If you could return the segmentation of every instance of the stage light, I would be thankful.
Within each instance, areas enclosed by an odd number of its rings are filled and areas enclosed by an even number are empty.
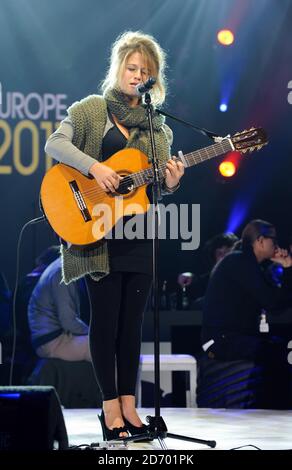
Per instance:
[[[231,161],[223,161],[219,166],[219,171],[222,176],[228,178],[233,176],[236,172],[236,168],[235,164]]]
[[[231,151],[233,152],[228,152],[225,157],[225,160],[222,161],[218,168],[219,172],[224,178],[228,178],[232,177],[236,173],[241,161],[241,155],[240,153],[236,151]]]
[[[226,231],[236,233],[243,224],[247,217],[250,206],[250,200],[245,195],[243,196],[239,194],[237,200],[235,200],[231,209],[227,225]],[[252,194],[249,191],[248,195]]]
[[[221,112],[226,112],[228,108],[228,107],[226,103],[221,103],[219,107],[219,108]]]
[[[234,41],[234,36],[231,30],[220,30],[217,35],[217,39],[219,43],[225,46],[227,46],[231,45]]]

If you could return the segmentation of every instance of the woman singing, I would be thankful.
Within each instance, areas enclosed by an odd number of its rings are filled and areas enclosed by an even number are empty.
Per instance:
[[[119,239],[115,238],[86,246],[62,246],[63,280],[68,283],[85,275],[91,304],[90,347],[93,366],[103,398],[103,409],[100,417],[104,440],[124,438],[131,434],[145,433],[147,427],[138,416],[135,406],[135,392],[140,350],[142,317],[152,280],[152,241],[148,239]],[[114,193],[118,187],[121,177],[103,162],[112,155],[126,147],[139,149],[151,158],[150,136],[147,117],[141,99],[137,94],[136,86],[152,76],[157,80],[151,92],[153,106],[161,105],[165,98],[165,54],[153,37],[139,32],[125,32],[113,44],[109,69],[102,84],[102,95],[91,95],[68,107],[68,115],[55,133],[51,135],[46,144],[46,152],[58,161],[71,166],[88,176],[92,176],[103,191]],[[163,116],[154,113],[153,123],[157,153],[160,162],[167,161],[165,176],[162,186],[163,194],[172,193],[178,188],[180,179],[184,172],[183,163],[170,158],[170,147],[172,140],[172,131],[165,125]]]

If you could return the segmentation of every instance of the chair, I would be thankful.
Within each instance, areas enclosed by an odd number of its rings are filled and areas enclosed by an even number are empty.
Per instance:
[[[189,373],[189,386],[186,386],[186,407],[196,407],[196,385],[197,365],[196,360],[193,356],[181,354],[160,354],[160,371],[166,371],[170,372],[179,371],[184,371]],[[154,372],[154,355],[148,354],[140,354],[140,376],[137,389],[137,398],[138,406],[141,406],[141,385],[143,372]]]

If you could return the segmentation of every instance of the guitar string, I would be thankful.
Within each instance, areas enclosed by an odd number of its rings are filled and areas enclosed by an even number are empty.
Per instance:
[[[147,181],[143,181],[143,173],[151,172],[151,178],[153,174],[152,168],[147,168],[149,169],[144,169],[137,172],[132,175],[124,177],[121,182],[117,189],[120,190],[128,189],[127,185],[133,182],[134,179],[138,180],[142,177],[141,185],[147,184]],[[219,147],[225,151],[223,147],[223,142],[221,143],[215,144],[211,147],[213,151],[215,151],[215,155],[208,155],[208,148],[199,150],[185,155],[184,158],[188,157],[193,159],[193,162],[198,163],[202,162],[206,159],[201,157],[200,152],[205,151],[210,159],[211,158],[217,155],[215,148]],[[98,188],[93,188],[85,191],[81,191],[81,194],[88,197],[92,196],[96,196],[100,194],[111,194],[111,191],[108,192],[102,189],[97,187]],[[159,165],[159,172],[160,172],[166,169],[166,162]],[[197,152],[199,153],[198,157],[194,156]],[[181,160],[178,158],[179,162]]]
[[[193,160],[193,164],[197,164],[202,162],[206,160],[205,156],[201,156],[202,151],[207,154],[208,159],[212,158],[218,155],[217,149],[225,152],[227,151],[224,147],[224,143],[230,142],[226,140],[208,147],[192,152],[188,154],[184,155],[184,158],[189,158],[189,160]],[[137,172],[132,175],[124,177],[121,182],[117,189],[122,191],[126,189],[128,190],[128,184],[134,182],[142,183],[135,186],[136,187],[141,186],[147,184],[147,181],[143,181],[143,176],[148,172],[150,173],[150,177],[152,178],[153,172],[152,168],[147,168],[149,169],[144,169]],[[95,187],[85,191],[80,191],[81,195],[90,197],[93,196],[97,196],[101,194],[115,194],[110,191],[108,192],[99,187]],[[164,162],[159,165],[159,173],[163,172],[166,168],[166,163],[168,162]],[[212,150],[215,152],[214,155],[208,153]],[[142,178],[141,182],[138,180]],[[179,162],[181,160],[178,158]]]
[[[143,172],[151,171],[151,168],[135,173],[132,175],[124,177],[119,185],[118,189],[120,190],[124,190],[128,189],[128,185],[133,183],[134,181],[136,187],[140,186],[139,182],[142,185],[147,184],[147,180],[143,180]],[[80,191],[82,195],[90,196],[99,194],[103,193],[107,193],[106,191],[101,188],[97,187],[84,191]],[[162,170],[161,165],[159,169],[160,176],[161,176]],[[150,174],[151,177],[152,179],[152,175]],[[146,173],[145,176],[146,178]]]

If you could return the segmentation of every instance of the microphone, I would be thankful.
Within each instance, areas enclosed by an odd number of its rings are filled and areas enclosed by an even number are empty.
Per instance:
[[[139,84],[135,86],[136,90],[136,94],[139,96],[141,96],[150,90],[156,82],[156,78],[152,77],[149,77],[149,78],[146,82]]]

